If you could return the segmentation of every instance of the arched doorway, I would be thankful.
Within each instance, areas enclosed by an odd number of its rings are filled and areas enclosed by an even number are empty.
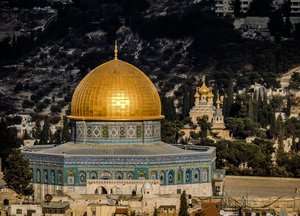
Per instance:
[[[98,187],[95,191],[95,194],[108,194],[107,190],[105,190],[107,189],[102,186]]]
[[[3,205],[6,206],[10,205],[9,204],[9,200],[8,199],[4,199],[3,201]]]

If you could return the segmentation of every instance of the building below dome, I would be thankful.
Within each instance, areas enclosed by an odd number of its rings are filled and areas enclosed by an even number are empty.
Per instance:
[[[33,183],[36,200],[40,201],[44,199],[45,194],[107,194],[117,195],[138,194],[147,196],[151,188],[151,194],[162,195],[171,194],[179,196],[184,190],[194,196],[209,197],[218,192],[219,186],[214,181],[216,173],[216,151],[215,147],[177,146],[161,142],[161,106],[157,91],[152,83],[140,70],[129,64],[115,59],[96,68],[81,81],[75,91],[72,102],[72,141],[55,147],[34,152],[30,148],[22,153],[28,158],[34,174]],[[123,96],[128,98],[129,103],[124,103]],[[113,99],[113,95],[124,95]],[[114,110],[113,105],[120,107]]]

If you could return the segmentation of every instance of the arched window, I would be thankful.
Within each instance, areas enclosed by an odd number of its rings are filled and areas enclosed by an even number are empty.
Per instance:
[[[90,179],[98,179],[98,176],[96,172],[94,171],[90,173]]]
[[[177,182],[178,184],[182,184],[183,182],[183,171],[182,170],[178,170],[177,175]]]
[[[134,179],[134,174],[132,172],[128,172],[127,175],[127,179]]]
[[[194,173],[194,182],[199,182],[200,178],[199,170],[195,170]]]
[[[110,172],[106,171],[104,171],[103,173],[102,171],[100,178],[104,180],[112,179],[112,174]]]
[[[58,184],[62,184],[63,182],[63,177],[62,172],[60,169],[58,172]]]
[[[48,184],[48,170],[44,169],[43,172],[43,176],[44,184]]]
[[[160,174],[160,183],[163,184],[164,184],[164,178],[165,180],[164,171],[161,171]]]
[[[37,183],[41,183],[41,173],[40,169],[38,169],[36,170],[37,176]]]
[[[55,171],[53,170],[51,170],[51,184],[55,184],[56,182],[56,178]]]
[[[86,182],[86,173],[82,171],[79,173],[79,183],[81,184],[85,184]]]
[[[68,185],[74,185],[75,183],[74,179],[75,173],[73,171],[69,170],[67,174],[67,179]]]
[[[192,174],[191,170],[187,169],[189,170],[186,170],[186,183],[191,183],[192,181]]]
[[[144,180],[146,175],[145,172],[141,171],[140,173],[139,171],[139,178],[140,180]]]
[[[202,183],[203,182],[207,182],[208,180],[208,173],[207,169],[204,169],[201,174],[202,175],[201,178]]]
[[[156,180],[157,178],[157,173],[154,171],[153,170],[150,174],[151,179]]]
[[[173,184],[174,182],[174,171],[170,170],[172,171],[169,171],[168,176],[168,182],[169,184]]]
[[[116,175],[116,179],[118,180],[122,180],[123,179],[123,175],[122,172],[117,172]]]

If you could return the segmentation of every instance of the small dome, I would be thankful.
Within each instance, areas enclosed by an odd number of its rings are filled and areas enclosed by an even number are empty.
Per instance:
[[[212,98],[214,97],[214,95],[210,90],[207,96],[207,97]]]
[[[203,84],[199,89],[199,93],[203,95],[204,94],[205,95],[209,93],[210,91],[210,90],[205,84],[204,82]]]
[[[219,97],[216,102],[217,105],[220,105],[221,103],[221,101]]]
[[[198,91],[197,90],[194,96],[196,98],[200,98],[200,95]]]
[[[146,189],[152,189],[152,185],[148,182],[146,182],[145,184],[144,182],[143,188]]]
[[[108,121],[153,120],[163,119],[164,118],[161,114],[161,105],[160,98],[155,86],[143,72],[129,63],[116,59],[107,62],[97,67],[84,77],[75,90],[73,95],[71,107],[71,114],[70,118],[76,120],[97,120]]]

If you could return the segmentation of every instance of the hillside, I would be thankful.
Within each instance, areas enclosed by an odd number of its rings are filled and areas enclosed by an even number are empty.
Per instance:
[[[269,86],[275,87],[279,85],[276,77],[298,63],[300,59],[300,53],[299,44],[293,40],[284,41],[279,44],[274,43],[242,39],[239,32],[235,31],[232,24],[232,20],[217,17],[208,10],[211,1],[172,1],[168,0],[160,1],[135,0],[127,1],[116,1],[77,0],[71,5],[63,6],[52,6],[58,11],[57,16],[34,40],[28,43],[28,49],[13,46],[12,40],[7,44],[2,41],[0,45],[0,53],[8,53],[13,50],[20,50],[22,54],[14,59],[5,59],[1,61],[0,80],[0,98],[3,102],[0,106],[0,113],[22,112],[49,113],[52,104],[51,112],[56,113],[67,110],[73,90],[78,83],[91,69],[113,57],[113,44],[116,39],[119,44],[119,58],[129,62],[143,70],[153,81],[157,86],[162,94],[181,96],[184,88],[189,84],[195,82],[203,74],[208,74],[211,79],[215,79],[218,86],[221,90],[227,87],[230,79],[237,79],[237,88],[246,87],[255,82],[265,83]],[[24,22],[20,16],[20,22]]]

